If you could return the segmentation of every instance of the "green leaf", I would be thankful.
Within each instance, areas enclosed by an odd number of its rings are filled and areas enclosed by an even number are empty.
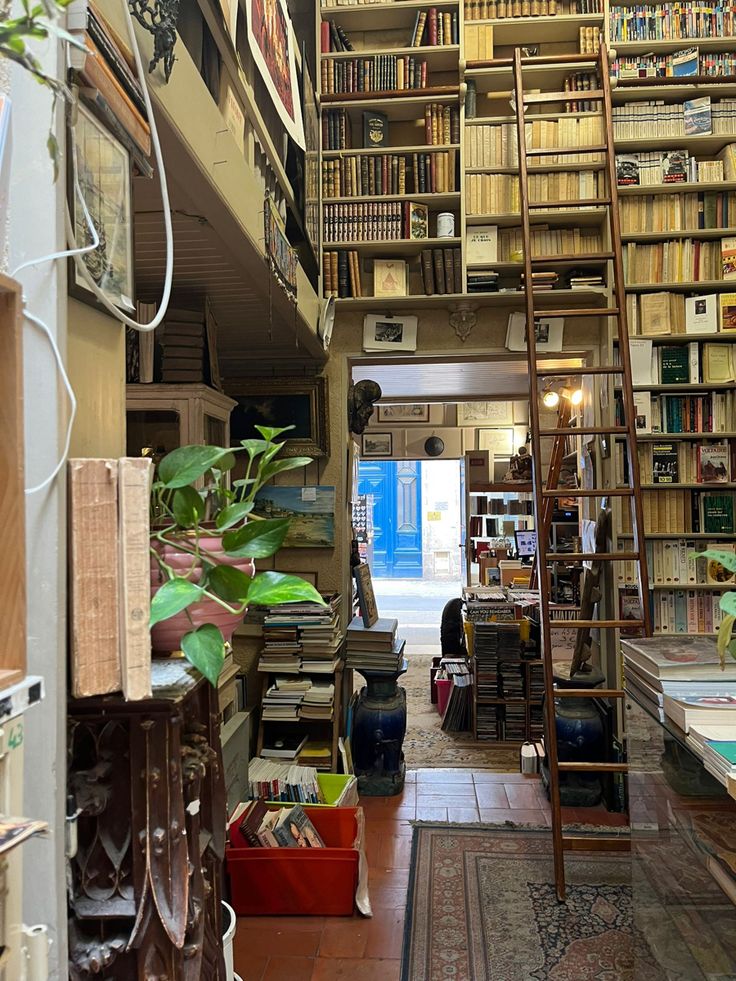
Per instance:
[[[189,528],[198,524],[203,518],[205,511],[205,503],[199,493],[193,487],[185,486],[177,489],[173,495],[172,508],[174,516],[178,525],[183,528]]]
[[[53,165],[53,183],[57,181],[59,174],[59,158],[60,154],[58,141],[53,133],[50,132],[47,139],[47,149]]]
[[[210,570],[208,577],[209,588],[222,599],[230,603],[244,603],[252,580],[250,576],[238,569],[227,565],[220,565]]]
[[[263,467],[259,475],[260,481],[264,483],[278,474],[291,470],[302,468],[312,463],[312,458],[304,457],[293,457],[272,462]]]
[[[229,529],[240,521],[251,512],[254,506],[252,502],[240,502],[228,506],[222,509],[217,516],[216,521],[216,527],[222,531]]]
[[[725,666],[725,657],[727,652],[730,652],[734,657],[733,652],[730,648],[734,624],[736,619],[733,615],[730,614],[723,617],[718,631],[717,640],[717,648],[722,670]],[[720,602],[722,606],[723,597]]]
[[[167,488],[177,488],[189,485],[201,477],[216,464],[221,465],[224,458],[231,454],[230,449],[214,446],[206,446],[190,445],[175,449],[165,456],[159,464],[159,477]]]
[[[268,441],[256,439],[247,439],[241,441],[241,446],[247,453],[251,460],[255,457],[264,453],[269,446]]]
[[[736,552],[732,551],[713,549],[708,549],[698,554],[698,557],[715,561],[719,563],[731,572],[736,572]]]
[[[189,662],[215,687],[221,671],[225,656],[225,643],[221,631],[214,624],[203,624],[199,628],[184,635],[181,642],[181,648]]]
[[[152,627],[157,623],[173,616],[201,598],[202,590],[199,586],[182,577],[176,577],[164,583],[154,596],[151,603],[150,626]]]
[[[251,582],[247,598],[248,604],[267,605],[274,605],[294,602],[313,601],[325,607],[327,605],[313,585],[297,576],[273,572],[264,572],[257,575]]]
[[[279,436],[296,428],[293,424],[286,427],[280,428],[261,426],[256,425],[254,428],[270,443],[274,441]]]
[[[228,532],[223,536],[223,548],[228,555],[236,557],[261,558],[269,557],[276,553],[282,546],[288,530],[290,522],[287,518],[255,520],[234,531]]]
[[[736,616],[736,591],[732,591],[722,595],[719,604],[721,610],[729,616]]]

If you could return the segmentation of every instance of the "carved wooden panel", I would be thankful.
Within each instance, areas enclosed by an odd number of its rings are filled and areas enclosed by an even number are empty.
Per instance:
[[[127,703],[117,696],[70,702],[69,791],[81,812],[78,824],[78,849],[70,864],[70,977],[76,981],[93,978],[108,981],[225,981],[222,950],[221,881],[224,852],[225,796],[215,692],[204,681],[179,698],[159,698]]]

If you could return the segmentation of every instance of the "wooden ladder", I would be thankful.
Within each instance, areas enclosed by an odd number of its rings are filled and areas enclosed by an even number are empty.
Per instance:
[[[552,632],[559,628],[575,628],[586,633],[595,628],[617,641],[616,630],[637,628],[647,636],[652,632],[641,491],[629,349],[613,137],[608,57],[604,44],[596,55],[574,55],[522,58],[521,48],[516,48],[512,61],[517,118],[526,323],[531,326],[540,317],[599,318],[599,323],[614,322],[619,346],[620,365],[602,365],[573,368],[554,368],[537,357],[535,331],[527,329],[535,521],[538,531],[536,580],[540,586],[540,624],[545,685],[546,751],[549,773],[556,893],[561,902],[565,897],[564,851],[575,849],[628,849],[628,841],[621,837],[563,834],[560,802],[560,775],[572,772],[626,773],[626,763],[570,762],[558,761],[554,700],[562,698],[623,698],[625,692],[617,687],[593,689],[557,688],[553,677]],[[624,561],[637,563],[641,619],[633,620],[585,618],[551,621],[547,571],[548,564],[586,561],[601,563]],[[554,498],[598,499],[604,509],[609,498],[622,498],[622,505],[630,505],[633,534],[633,550],[556,553],[549,551],[549,526]],[[566,435],[622,437],[628,460],[629,485],[579,489],[559,488],[559,453],[554,451],[548,473],[543,473],[541,439],[555,437],[555,451]],[[572,376],[597,376],[610,387],[611,376],[620,376],[625,421],[623,425],[573,424],[562,416],[555,428],[543,429],[540,424],[540,385]],[[605,207],[610,233],[610,250],[583,256],[534,256],[532,250],[530,212],[583,206]],[[566,153],[603,155],[608,190],[598,198],[555,202],[529,202],[529,161]],[[525,110],[528,105],[568,103],[582,98],[599,103],[605,136],[600,144],[538,149],[526,147]],[[543,308],[544,292],[534,291],[532,272],[561,264],[574,265],[575,259],[596,260],[604,268],[613,270],[614,305],[605,307]],[[583,93],[566,91],[524,93],[524,67],[596,68],[599,86]],[[548,168],[566,171],[564,162]]]

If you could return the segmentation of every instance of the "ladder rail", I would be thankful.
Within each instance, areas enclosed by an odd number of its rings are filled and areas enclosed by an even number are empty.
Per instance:
[[[527,330],[527,348],[530,377],[530,420],[533,435],[540,432],[536,339],[534,329],[534,295],[532,273],[531,231],[528,188],[528,169],[526,151],[526,137],[521,48],[514,48],[513,75],[517,122],[522,245],[523,249],[525,305]],[[557,766],[558,756],[555,719],[553,712],[551,722],[546,727],[546,754],[549,761],[552,834],[556,892],[560,900],[565,898],[564,862],[560,801],[560,790]],[[546,589],[540,588],[540,612],[543,634],[542,653],[548,721],[550,715],[549,704],[550,696],[554,689],[554,682],[549,629],[549,596]],[[539,438],[532,438],[533,483],[535,524],[539,530],[545,512],[543,489],[541,449]],[[546,575],[546,549],[543,537],[538,534],[536,555],[537,577],[541,585]]]

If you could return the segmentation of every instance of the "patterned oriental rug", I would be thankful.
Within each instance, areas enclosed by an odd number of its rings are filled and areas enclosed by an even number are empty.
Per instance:
[[[484,826],[454,826],[445,824],[415,826],[402,966],[402,981],[629,981],[664,981],[666,976],[656,964],[645,940],[633,925],[630,857],[626,854],[573,852],[567,854],[567,903],[559,904],[555,896],[551,837],[548,831]]]

